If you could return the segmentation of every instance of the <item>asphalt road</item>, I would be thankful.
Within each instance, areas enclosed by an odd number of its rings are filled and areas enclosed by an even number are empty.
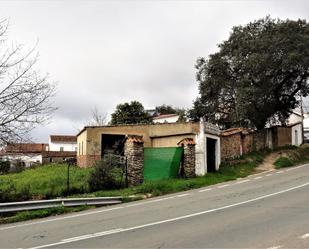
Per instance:
[[[204,188],[146,200],[101,208],[89,211],[19,223],[0,226],[0,248],[7,248],[274,248],[309,248],[309,165],[298,166],[298,167],[263,173],[245,178]]]

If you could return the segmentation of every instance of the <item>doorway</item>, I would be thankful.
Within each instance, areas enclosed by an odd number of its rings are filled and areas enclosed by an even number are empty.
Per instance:
[[[207,172],[215,172],[216,170],[216,145],[217,141],[218,140],[207,137],[206,139],[207,141]]]

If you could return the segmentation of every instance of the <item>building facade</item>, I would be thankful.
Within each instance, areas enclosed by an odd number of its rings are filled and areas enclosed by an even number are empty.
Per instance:
[[[49,140],[49,146],[48,150],[51,151],[68,151],[72,152],[77,151],[77,138],[76,136],[66,135],[50,135]]]
[[[100,160],[110,149],[117,150],[121,155],[123,148],[121,145],[128,135],[136,135],[142,137],[144,147],[156,148],[165,147],[177,147],[180,141],[184,139],[192,139],[196,145],[195,155],[196,159],[196,164],[195,171],[197,175],[203,175],[218,169],[221,161],[220,150],[220,132],[217,127],[201,121],[202,122],[188,123],[167,123],[136,125],[98,126],[83,127],[85,128],[77,135],[77,164],[81,167],[88,167],[93,165],[95,161]]]

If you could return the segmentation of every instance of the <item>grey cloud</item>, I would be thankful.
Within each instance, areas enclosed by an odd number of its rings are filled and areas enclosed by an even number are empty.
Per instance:
[[[90,117],[91,108],[96,106],[102,111],[110,114],[118,103],[135,99],[141,101],[147,109],[157,105],[166,104],[188,108],[198,93],[195,77],[194,63],[197,57],[209,55],[217,50],[217,44],[228,38],[229,33],[233,26],[246,23],[269,14],[273,17],[288,18],[308,18],[308,1],[138,1],[6,1],[0,1],[0,18],[10,17],[11,24],[9,38],[16,41],[32,45],[39,38],[38,50],[41,56],[38,66],[42,72],[49,72],[51,79],[58,82],[58,94],[55,99],[55,103],[59,108],[48,125],[42,126],[33,131],[33,138],[38,141],[46,140],[50,133],[76,133]]]

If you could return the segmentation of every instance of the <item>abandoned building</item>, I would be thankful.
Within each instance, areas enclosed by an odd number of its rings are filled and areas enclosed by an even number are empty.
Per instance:
[[[129,176],[132,185],[137,184],[145,179],[164,179],[182,174],[186,177],[191,177],[197,175],[204,175],[209,172],[213,172],[218,170],[222,159],[226,160],[237,157],[250,152],[267,148],[274,148],[286,145],[300,145],[302,142],[302,128],[301,123],[297,123],[284,127],[277,126],[258,131],[241,128],[234,128],[224,131],[220,131],[217,126],[208,123],[201,120],[200,122],[144,124],[106,126],[89,126],[80,131],[77,137],[77,164],[81,167],[88,167],[93,166],[95,162],[111,154],[125,157],[127,161]]]
[[[155,157],[156,152],[152,152],[150,148],[160,150],[161,156],[170,148],[184,148],[184,156],[186,156],[186,146],[189,144],[195,148],[190,153],[194,153],[193,157],[188,156],[187,158],[191,158],[194,162],[189,163],[193,169],[193,174],[200,175],[215,171],[219,168],[221,158],[220,153],[220,130],[215,126],[202,121],[194,123],[174,123],[150,124],[129,125],[107,126],[95,126],[85,127],[77,136],[77,143],[78,147],[77,154],[77,164],[81,167],[88,167],[93,165],[95,161],[100,159],[110,152],[118,154],[125,154],[125,139],[129,136],[136,136],[143,145],[146,161],[150,156]],[[130,141],[135,141],[131,139]]]

